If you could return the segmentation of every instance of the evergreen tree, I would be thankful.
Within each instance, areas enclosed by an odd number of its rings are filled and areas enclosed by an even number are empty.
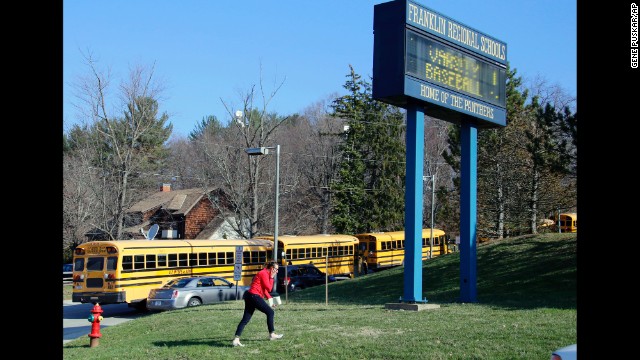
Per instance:
[[[200,123],[197,123],[194,130],[189,133],[188,137],[191,141],[211,136],[219,135],[224,128],[221,122],[214,115],[210,115],[203,118]]]
[[[336,181],[331,185],[333,210],[332,215],[332,223],[338,232],[355,234],[364,232],[402,229],[404,220],[404,203],[405,149],[402,139],[404,134],[403,113],[396,107],[372,99],[370,83],[362,79],[350,65],[350,73],[344,87],[349,93],[334,100],[332,116],[346,120],[348,127],[344,134],[345,140],[338,149],[341,156]]]
[[[518,169],[517,161],[518,157],[515,151],[515,144],[521,142],[521,119],[528,94],[527,90],[521,91],[522,79],[516,76],[517,69],[511,70],[508,65],[506,89],[507,126],[498,128],[482,129],[478,130],[477,189],[478,213],[477,232],[479,237],[491,237],[502,238],[509,218],[510,203],[520,187],[513,184],[513,175]],[[460,144],[460,126],[452,123],[449,134],[449,151],[442,155],[445,160],[458,174],[453,180],[455,190],[449,192],[439,191],[439,200],[442,204],[440,217],[452,219],[455,224],[459,224],[460,168],[461,149]]]

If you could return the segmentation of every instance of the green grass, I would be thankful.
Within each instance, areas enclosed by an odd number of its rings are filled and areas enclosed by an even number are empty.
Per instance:
[[[71,300],[72,298],[72,283],[63,283],[63,300]]]
[[[331,284],[328,288],[328,305],[325,304],[325,286],[320,286],[289,294],[288,303],[276,309],[276,331],[284,333],[283,340],[268,341],[265,316],[258,311],[244,330],[242,341],[247,347],[233,348],[231,344],[236,327],[242,316],[244,302],[238,301],[151,314],[116,326],[103,328],[99,346],[90,349],[86,336],[63,345],[63,357],[67,359],[242,359],[250,358],[286,359],[548,359],[552,350],[577,342],[576,283],[576,234],[545,234],[513,238],[477,245],[477,303],[460,303],[459,252],[424,261],[422,290],[429,303],[438,304],[441,308],[418,311],[385,310],[384,303],[396,303],[403,294],[404,275],[401,267]]]

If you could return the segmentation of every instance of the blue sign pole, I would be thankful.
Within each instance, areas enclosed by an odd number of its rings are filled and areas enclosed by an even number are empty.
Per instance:
[[[476,293],[476,284],[477,280],[476,267],[476,239],[477,207],[477,128],[468,122],[462,122],[461,127],[461,167],[460,222],[460,293],[462,302],[477,302]]]
[[[423,188],[424,113],[422,108],[414,105],[408,105],[407,110],[406,157],[405,204],[405,247],[404,270],[404,291],[402,301],[407,303],[426,302],[422,300],[422,221],[423,215],[422,210]]]

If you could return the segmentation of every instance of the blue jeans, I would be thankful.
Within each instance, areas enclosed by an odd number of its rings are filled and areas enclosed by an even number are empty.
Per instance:
[[[266,314],[267,318],[267,324],[269,333],[275,332],[274,325],[274,311],[262,297],[261,295],[252,294],[248,291],[246,291],[243,296],[244,301],[245,305],[244,313],[242,319],[238,325],[235,334],[236,337],[240,337],[243,331],[244,327],[248,324],[252,317],[255,310],[256,309]]]

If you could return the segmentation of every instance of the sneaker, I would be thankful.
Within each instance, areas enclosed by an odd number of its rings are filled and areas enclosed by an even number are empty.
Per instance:
[[[232,343],[232,344],[234,347],[237,346],[244,347],[245,345],[241,343],[239,338],[234,338],[234,339]]]
[[[270,340],[275,340],[279,339],[283,337],[283,334],[281,334],[271,333],[269,337]]]

